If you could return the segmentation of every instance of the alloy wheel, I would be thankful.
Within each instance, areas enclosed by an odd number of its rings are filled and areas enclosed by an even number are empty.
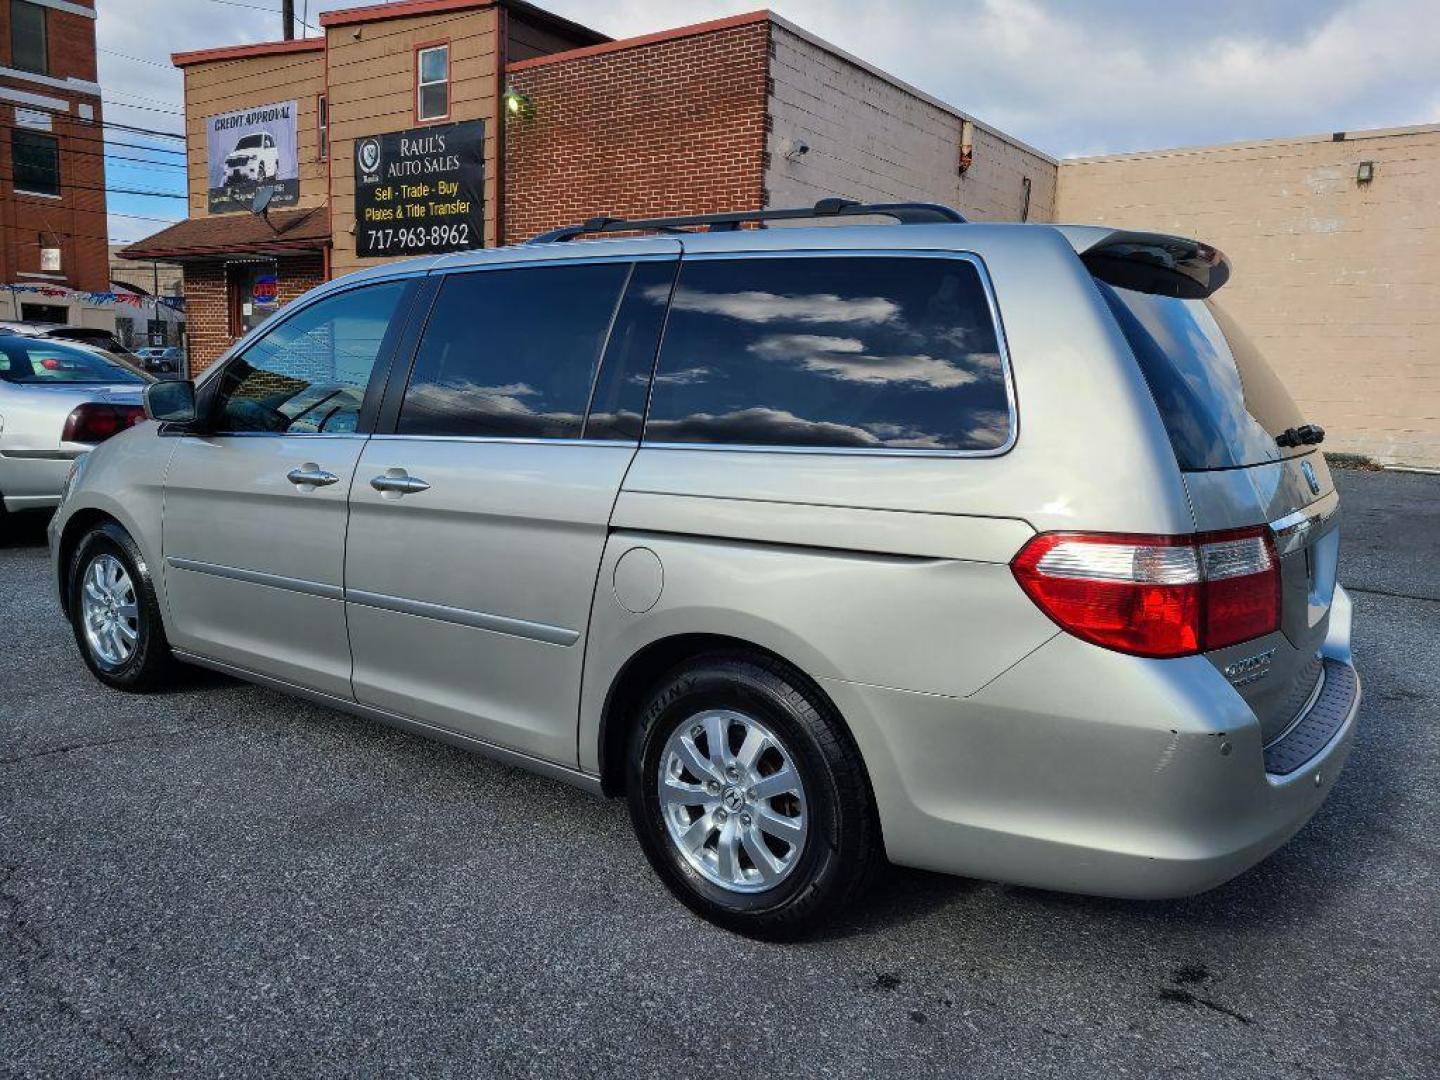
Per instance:
[[[82,586],[82,616],[85,639],[95,660],[104,667],[112,669],[124,665],[134,654],[140,639],[139,612],[134,584],[121,561],[111,554],[99,554],[86,566]]]
[[[771,889],[787,877],[799,861],[810,826],[803,783],[790,752],[775,732],[754,718],[734,710],[715,709],[696,714],[675,727],[661,754],[657,782],[660,807],[670,840],[687,863],[710,882],[730,891],[752,893]]]

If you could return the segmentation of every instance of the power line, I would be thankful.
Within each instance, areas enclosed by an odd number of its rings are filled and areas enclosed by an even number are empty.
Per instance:
[[[105,101],[106,107],[118,107],[163,114],[179,116],[184,116],[183,111],[136,104],[111,99]]]
[[[92,192],[181,199],[189,199],[188,193],[167,192],[153,189],[131,188],[112,186],[85,185],[62,180],[57,184],[62,190]],[[14,175],[0,172],[0,181],[15,185],[17,181]]]
[[[186,156],[186,151],[174,148],[127,142],[106,138],[102,138],[99,142],[108,145],[144,150],[156,153],[161,153],[182,156]]]
[[[161,218],[150,216],[125,213],[114,211],[107,211],[107,216],[117,217],[138,220],[157,222],[168,225],[173,225],[187,219],[173,219]]]
[[[209,0],[211,2],[228,6],[263,12],[267,14],[277,15],[281,13],[269,8],[241,2],[237,0]],[[295,17],[295,21],[308,29],[319,31],[320,28],[303,21],[300,17]]]
[[[161,99],[126,90],[119,90],[111,88],[105,88],[102,92],[104,96],[116,95],[151,104],[169,106],[176,104],[175,100],[171,98]],[[178,114],[183,116],[183,109]]]
[[[99,150],[83,148],[76,144],[85,141],[72,139],[61,148],[61,154],[109,159],[117,158],[144,162],[159,167],[187,170],[186,161],[170,161],[141,158],[130,158],[124,155],[112,154],[107,150]],[[121,146],[161,153],[177,153],[183,155],[184,151],[176,151],[165,148],[144,146],[140,144],[113,143],[96,139],[89,142],[96,147]],[[30,130],[0,121],[0,131]]]
[[[97,46],[97,52],[102,53],[135,62],[169,70],[175,70],[171,63],[136,56]]]
[[[159,130],[106,120],[102,123],[104,127],[129,132],[167,138],[182,141],[186,140],[184,134]]]

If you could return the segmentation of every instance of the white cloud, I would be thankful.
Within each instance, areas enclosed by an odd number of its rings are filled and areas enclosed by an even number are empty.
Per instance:
[[[1106,2],[1080,5],[1054,0],[899,0],[890,4],[857,5],[851,0],[784,0],[779,13],[833,43],[1056,156],[1107,152],[1440,121],[1440,2],[1421,0],[1215,0],[1203,5]],[[279,38],[279,15],[207,0],[105,0],[99,6],[100,78],[108,93],[107,117],[134,126],[179,130],[182,79],[168,63],[170,52]],[[754,0],[692,0],[681,9],[668,0],[540,0],[541,6],[614,36],[628,36],[755,9]],[[112,168],[111,184],[152,188],[184,175],[172,166]],[[182,200],[116,201],[117,206],[141,214],[178,218],[184,212]],[[321,11],[356,4],[352,0],[300,0],[296,8],[315,24]],[[159,224],[116,219],[110,235],[145,236]]]
[[[836,294],[808,294],[784,295],[761,291],[744,291],[725,293],[712,293],[681,287],[675,291],[672,303],[674,309],[721,315],[749,323],[767,323],[781,320],[802,323],[841,323],[880,324],[888,321],[900,311],[898,305],[882,297],[842,297]],[[669,293],[669,286],[657,286],[647,290],[646,296],[657,301]]]
[[[881,356],[866,354],[864,344],[859,339],[807,334],[772,334],[759,339],[749,346],[749,351],[767,360],[796,363],[807,370],[845,381],[871,385],[918,384],[937,389],[950,389],[974,383],[979,377],[975,371],[948,361],[923,354]],[[993,366],[983,355],[975,366],[988,371],[998,369],[998,358]]]

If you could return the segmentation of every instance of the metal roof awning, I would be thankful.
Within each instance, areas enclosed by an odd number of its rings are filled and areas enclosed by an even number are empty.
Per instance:
[[[133,260],[179,262],[222,258],[229,255],[273,255],[323,250],[330,242],[328,206],[273,211],[266,217],[245,213],[188,218],[128,246],[117,253],[120,257]]]

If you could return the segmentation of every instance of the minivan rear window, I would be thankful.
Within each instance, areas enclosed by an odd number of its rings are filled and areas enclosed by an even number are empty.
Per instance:
[[[840,255],[707,259],[684,263],[673,295],[645,429],[645,441],[763,446],[983,452],[1001,450],[1010,439],[1009,398],[998,333],[977,266],[964,258]],[[663,304],[669,288],[656,288],[655,300]]]
[[[1283,448],[1276,443],[1276,436],[1305,422],[1289,394],[1262,355],[1229,316],[1214,301],[1188,300],[1119,288],[1096,281],[1132,349],[1155,400],[1181,469],[1192,471],[1231,468],[1267,463],[1310,452],[1313,446]]]

